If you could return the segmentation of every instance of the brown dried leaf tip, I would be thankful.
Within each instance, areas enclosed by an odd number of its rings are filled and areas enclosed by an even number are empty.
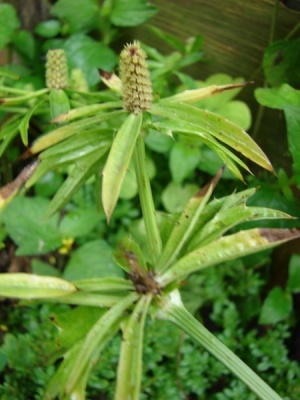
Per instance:
[[[152,100],[152,87],[150,79],[150,76],[146,61],[146,53],[141,48],[139,43],[136,41],[132,44],[127,44],[120,55],[120,74],[122,82],[122,90],[124,106],[125,110],[138,114],[143,111],[149,110],[151,108]]]

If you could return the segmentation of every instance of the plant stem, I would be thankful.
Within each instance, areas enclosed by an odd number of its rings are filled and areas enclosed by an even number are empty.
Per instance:
[[[153,264],[155,265],[161,253],[162,245],[157,223],[156,215],[150,183],[147,173],[146,168],[146,159],[144,143],[144,138],[140,136],[137,141],[133,157],[136,176],[137,181],[140,200],[146,231],[148,241]]]
[[[177,299],[176,304],[172,303],[167,304],[163,311],[163,316],[171,321],[186,332],[191,337],[220,361],[233,373],[242,381],[260,398],[264,400],[281,400],[281,397],[270,387],[252,370],[238,357],[228,348],[222,343],[186,310],[182,303]]]

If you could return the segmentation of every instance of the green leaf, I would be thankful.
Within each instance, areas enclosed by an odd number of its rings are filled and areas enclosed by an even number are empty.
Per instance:
[[[101,151],[97,150],[87,155],[82,157],[76,162],[67,179],[56,193],[49,206],[46,215],[48,217],[52,215],[60,208],[67,204],[74,194],[81,186],[85,184],[89,177],[99,170],[100,166],[101,159],[108,149],[104,147]]]
[[[42,136],[35,141],[29,150],[33,154],[35,154],[73,136],[73,135],[102,122],[124,114],[124,110],[107,113],[103,113],[96,116],[73,122],[65,126],[60,127]]]
[[[56,249],[61,246],[61,235],[57,229],[58,221],[58,214],[46,220],[45,219],[45,215],[49,202],[47,199],[35,197],[33,198],[27,198],[19,196],[14,199],[2,213],[0,216],[5,225],[7,232],[13,240],[18,246],[17,255],[33,255],[44,254]]]
[[[166,211],[173,213],[183,211],[184,208],[189,199],[198,191],[198,186],[193,184],[187,184],[183,186],[171,182],[165,189],[162,194],[162,202]]]
[[[200,152],[199,148],[188,145],[180,142],[174,144],[171,150],[169,160],[169,164],[172,176],[173,182],[180,184],[186,178],[191,174],[198,165],[200,160]]]
[[[150,131],[145,140],[146,145],[151,149],[159,153],[166,153],[170,150],[174,143],[174,141],[170,136],[163,134],[160,133],[154,130],[150,130]]]
[[[7,45],[10,41],[13,34],[15,30],[19,28],[20,24],[19,20],[16,13],[15,9],[12,5],[3,3],[5,4],[0,4],[0,49],[1,49]]]
[[[53,266],[38,259],[32,259],[31,262],[31,269],[33,274],[45,276],[50,276],[59,277],[60,275],[60,273],[58,269]]]
[[[276,287],[270,291],[267,296],[262,306],[260,314],[259,323],[262,324],[274,324],[287,318],[292,310],[292,299],[290,294],[284,292],[280,287]]]
[[[230,146],[251,160],[269,171],[274,171],[268,159],[261,149],[245,131],[219,115],[182,103],[178,104],[169,104],[162,101],[152,105],[151,113],[175,120],[178,120],[193,125],[201,132],[206,132]]]
[[[289,149],[292,155],[293,161],[294,179],[299,189],[300,187],[300,142],[299,138],[300,126],[300,107],[290,106],[292,105],[285,105],[284,110],[287,126],[288,141]],[[300,99],[300,93],[299,96]]]
[[[83,34],[74,34],[64,42],[63,49],[65,50],[70,70],[77,68],[82,70],[89,86],[93,86],[100,82],[100,77],[98,69],[111,72],[115,67],[117,58],[114,52],[103,44]],[[78,16],[81,17],[76,5],[75,9],[73,5],[71,6]]]
[[[103,172],[102,197],[103,206],[108,222],[110,219],[118,199],[124,178],[129,165],[140,130],[142,123],[142,113],[136,115],[130,113],[119,130],[114,140],[106,163]]]
[[[37,102],[34,107],[30,108],[23,118],[22,119],[20,123],[19,128],[23,144],[26,146],[28,145],[28,134],[29,122],[32,116],[36,111],[45,101],[46,100],[42,100],[38,102]]]
[[[277,86],[283,83],[289,83],[295,86],[299,86],[300,80],[300,38],[292,40],[284,40],[276,41],[269,45],[265,51],[263,59],[263,64],[264,74],[268,83],[272,86]]]
[[[103,278],[93,278],[87,279],[77,280],[73,282],[76,287],[81,290],[89,292],[110,292],[125,291],[127,292],[134,289],[132,281],[123,278],[117,277],[105,277]]]
[[[182,278],[192,273],[200,270],[204,268],[263,250],[268,249],[295,238],[300,237],[300,231],[284,229],[250,229],[226,236],[220,238],[209,244],[202,246],[181,258],[159,279],[159,283],[164,285]]]
[[[70,29],[71,33],[76,33],[80,31],[89,31],[93,29],[98,27],[99,19],[99,5],[97,0],[77,0],[75,8],[73,0],[59,0],[52,6],[50,11],[52,15],[60,18],[68,22]]]
[[[149,306],[152,299],[151,295],[146,296],[142,296],[136,305],[123,329],[123,337],[118,367],[116,392],[115,395],[115,399],[127,399],[138,400],[140,397],[140,392],[142,373],[142,357],[145,321]]]
[[[61,28],[61,23],[57,20],[52,19],[54,20],[50,20],[44,21],[35,26],[34,32],[38,35],[45,38],[52,38],[56,36],[60,33],[62,26]]]
[[[130,236],[126,236],[122,238],[113,254],[114,259],[119,266],[128,273],[132,272],[133,267],[132,263],[133,259],[142,269],[146,271],[148,269],[144,255],[139,246]]]
[[[111,249],[105,241],[99,239],[87,243],[72,252],[69,262],[68,262],[63,274],[64,278],[71,281],[82,279],[101,277],[116,276],[122,277],[123,275],[122,271],[113,260]]]
[[[65,296],[77,290],[75,286],[69,282],[55,277],[46,277],[23,273],[8,273],[4,274],[0,274],[0,296],[23,299],[54,298],[58,298],[62,296]]]
[[[27,60],[30,60],[30,62],[34,62],[34,60],[36,52],[36,45],[35,40],[33,36],[30,32],[24,30],[20,30],[13,34],[12,41],[13,43],[16,51],[23,57]]]
[[[99,318],[104,314],[105,310],[101,309],[98,307],[80,307],[57,314],[52,315],[50,318],[51,322],[55,325],[58,330],[58,334],[53,345],[52,353],[53,351],[56,359],[61,356],[79,341],[85,338],[86,335]]]
[[[87,207],[85,208],[80,208],[73,210],[69,211],[63,218],[60,223],[59,229],[63,237],[68,238],[73,238],[77,237],[84,236],[90,233],[94,228],[104,217],[103,212],[101,216],[93,206]]]
[[[66,393],[70,392],[85,369],[95,358],[95,353],[97,356],[106,343],[112,336],[123,318],[125,312],[133,303],[137,299],[138,295],[134,292],[122,300],[103,315],[93,326],[86,336],[80,349],[77,355],[68,379],[66,387]]]
[[[270,108],[280,109],[284,109],[284,107],[289,105],[293,106],[300,107],[300,91],[293,88],[289,84],[284,84],[277,88],[271,88],[266,89],[260,88],[255,90],[255,97],[257,101],[261,104]]]
[[[175,224],[157,264],[156,269],[161,272],[164,271],[172,264],[179,254],[182,248],[189,238],[197,221],[200,217],[204,207],[209,200],[210,197],[222,174],[222,170],[221,169],[214,179],[206,185],[195,195],[190,199],[179,218]]]
[[[194,249],[200,245],[202,246],[213,241],[235,226],[243,222],[248,221],[264,219],[272,219],[293,218],[283,212],[261,207],[247,207],[242,205],[229,209],[220,210],[194,237],[189,246],[189,250]]]
[[[149,3],[145,0],[132,0],[129,2],[126,0],[115,0],[113,3],[113,8],[110,17],[111,21],[114,25],[122,27],[135,26],[139,25],[143,23],[154,16],[157,12],[157,8]]]
[[[35,193],[38,197],[42,197],[49,198],[54,196],[63,182],[63,178],[62,174],[53,171],[49,171],[36,183],[34,187]],[[51,167],[49,164],[49,168]],[[39,166],[41,165],[40,163]]]
[[[299,293],[300,291],[300,255],[298,254],[293,254],[290,260],[289,265],[289,275],[287,285],[287,290],[292,293]]]
[[[49,94],[50,110],[51,118],[53,119],[58,116],[70,110],[70,104],[69,99],[67,95],[64,90],[52,89],[51,89]]]

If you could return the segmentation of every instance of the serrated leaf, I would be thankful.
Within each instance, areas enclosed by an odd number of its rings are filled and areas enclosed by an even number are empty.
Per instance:
[[[227,120],[223,117],[218,115],[183,103],[170,105],[166,103],[160,102],[152,105],[151,113],[174,120],[179,120],[179,121],[194,125],[199,131],[208,133],[214,137],[230,146],[251,160],[269,171],[274,171],[268,159],[261,149],[245,131],[236,125]]]
[[[159,283],[164,285],[182,278],[192,273],[213,265],[234,259],[263,250],[271,248],[290,240],[300,237],[300,231],[284,229],[250,229],[220,238],[213,242],[203,246],[189,253],[180,259],[159,279]]]
[[[0,296],[6,297],[23,299],[54,298],[58,298],[62,296],[65,296],[77,290],[75,286],[71,283],[62,279],[53,277],[47,277],[23,273],[8,273],[4,274],[0,274]]]
[[[140,132],[142,121],[142,113],[137,115],[133,114],[129,114],[119,130],[114,140],[103,171],[102,196],[103,207],[108,221],[110,220],[112,214],[118,199],[124,178],[132,156],[136,141]]]
[[[290,294],[284,292],[280,287],[276,287],[270,291],[263,304],[260,314],[259,323],[262,324],[274,324],[288,317],[292,310],[292,299]]]

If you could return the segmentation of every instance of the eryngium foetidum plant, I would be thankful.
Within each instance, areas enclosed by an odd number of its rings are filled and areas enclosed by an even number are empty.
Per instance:
[[[89,279],[70,282],[61,279],[23,274],[2,274],[0,281],[0,295],[87,306],[70,312],[81,316],[75,327],[70,313],[70,325],[54,317],[54,322],[60,330],[60,348],[54,351],[53,358],[64,358],[44,394],[43,400],[76,398],[84,399],[89,372],[111,338],[121,330],[123,338],[120,351],[115,396],[117,400],[129,399],[138,400],[141,388],[143,339],[146,317],[163,318],[177,325],[224,364],[255,393],[263,400],[279,400],[279,396],[246,365],[187,311],[181,300],[179,288],[186,277],[203,269],[262,250],[268,249],[299,236],[299,231],[283,229],[260,229],[238,230],[234,233],[227,233],[233,228],[246,221],[265,219],[290,218],[286,213],[267,208],[246,206],[246,202],[256,189],[251,189],[210,201],[214,189],[222,175],[223,169],[204,187],[188,201],[181,215],[171,216],[161,212],[158,219],[154,206],[150,184],[146,171],[144,141],[150,127],[164,134],[177,133],[208,145],[221,157],[226,165],[236,176],[241,177],[237,164],[248,170],[247,166],[226,146],[231,147],[268,170],[272,170],[270,163],[262,151],[243,130],[220,116],[186,104],[237,86],[235,85],[215,86],[186,92],[151,103],[151,85],[146,71],[145,56],[138,42],[126,46],[122,53],[121,82],[117,76],[105,73],[102,78],[116,93],[116,101],[94,105],[72,110],[58,118],[56,122],[68,122],[75,118],[83,118],[53,130],[31,146],[32,153],[47,149],[40,154],[41,162],[31,182],[43,173],[69,158],[76,165],[84,169],[75,168],[76,174],[69,177],[53,200],[52,212],[66,202],[63,194],[70,198],[70,193],[92,174],[99,178],[100,158],[105,160],[102,183],[102,199],[104,210],[109,221],[117,202],[126,171],[132,158],[137,180],[146,238],[125,236],[114,253],[115,260],[124,272],[124,278],[112,277]],[[117,133],[113,138],[114,128],[109,129],[109,121],[116,118],[121,122]],[[118,93],[123,97],[123,101],[118,100]],[[105,127],[100,126],[105,121]]]

